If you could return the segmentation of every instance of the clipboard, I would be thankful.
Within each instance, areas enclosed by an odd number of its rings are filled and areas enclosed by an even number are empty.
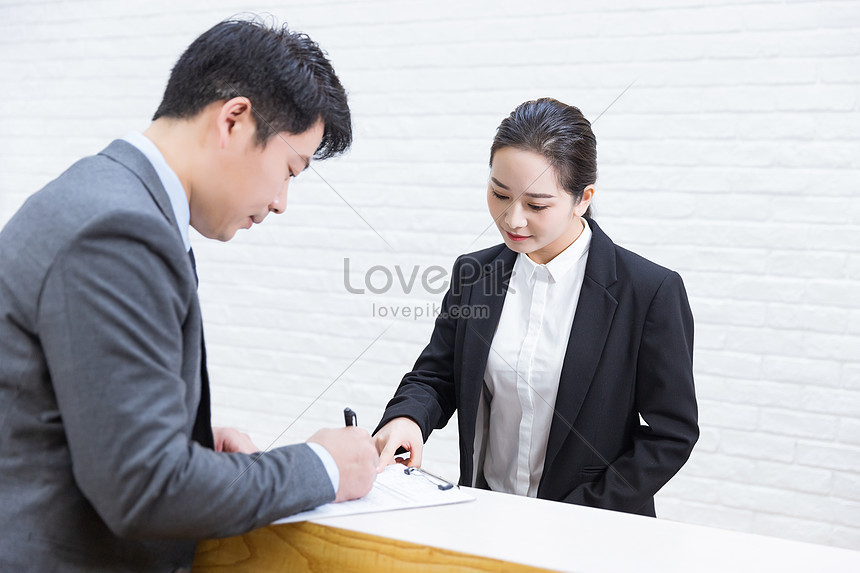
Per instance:
[[[394,463],[388,466],[377,477],[373,487],[367,495],[359,499],[340,503],[331,503],[275,521],[273,524],[289,523],[365,513],[381,512],[466,502],[473,501],[474,497],[464,492],[457,486],[425,470],[414,468],[408,468],[401,464]]]

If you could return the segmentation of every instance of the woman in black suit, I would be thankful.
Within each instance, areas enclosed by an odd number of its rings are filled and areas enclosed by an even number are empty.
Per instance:
[[[684,465],[699,435],[692,369],[693,321],[681,276],[614,244],[589,215],[596,177],[596,142],[589,123],[577,108],[546,98],[521,104],[500,124],[490,151],[489,209],[505,244],[458,257],[431,340],[390,401],[374,436],[383,468],[401,447],[410,452],[409,466],[421,465],[423,443],[434,428],[442,428],[458,410],[461,484],[589,506],[654,516],[653,495]]]

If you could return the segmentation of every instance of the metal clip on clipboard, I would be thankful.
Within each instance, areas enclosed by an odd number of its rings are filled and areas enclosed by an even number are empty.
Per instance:
[[[452,483],[423,469],[415,467],[408,467],[404,469],[404,473],[408,475],[420,475],[435,485],[436,485],[439,490],[446,491],[455,487],[455,484]]]

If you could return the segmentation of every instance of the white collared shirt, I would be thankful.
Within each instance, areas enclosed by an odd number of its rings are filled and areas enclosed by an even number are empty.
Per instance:
[[[155,143],[140,132],[129,132],[123,139],[135,147],[145,155],[155,170],[168,196],[186,251],[191,248],[188,229],[190,224],[190,211],[189,200],[178,176],[169,165]]]
[[[492,490],[536,497],[542,474],[562,366],[583,281],[592,232],[584,218],[585,228],[575,242],[545,265],[537,264],[522,252],[516,259],[500,318],[489,352],[484,378],[484,397],[489,416],[486,435],[477,439],[486,441],[482,475]],[[483,432],[479,422],[475,432]]]
[[[155,170],[167,194],[186,250],[190,250],[189,228],[190,222],[190,207],[188,198],[177,174],[169,165],[163,155],[154,143],[140,132],[130,132],[122,139],[132,145],[145,155]],[[336,494],[339,486],[339,470],[333,457],[323,446],[317,443],[308,442],[307,444],[322,462]]]

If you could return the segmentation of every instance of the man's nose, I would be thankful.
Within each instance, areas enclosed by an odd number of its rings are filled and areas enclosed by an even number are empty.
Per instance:
[[[287,197],[287,191],[290,179],[288,177],[284,182],[278,192],[269,206],[269,211],[278,214],[283,213],[286,207]]]

